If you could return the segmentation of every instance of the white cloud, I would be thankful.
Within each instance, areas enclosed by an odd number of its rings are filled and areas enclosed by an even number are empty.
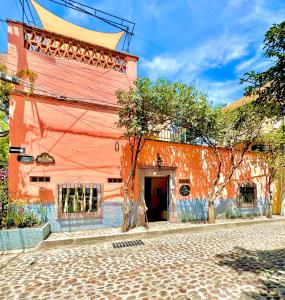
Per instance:
[[[167,74],[169,75],[177,72],[183,67],[181,59],[174,59],[174,58],[167,55],[163,55],[159,56],[155,56],[153,60],[149,61],[142,59],[142,67],[148,69],[150,77],[153,79],[157,78],[161,76],[165,76]]]
[[[157,20],[159,20],[161,18],[162,8],[161,3],[159,4],[156,3],[156,1],[148,1],[148,3],[144,6],[147,13],[149,14]]]
[[[220,104],[229,103],[239,98],[243,93],[243,87],[240,85],[238,80],[219,81],[205,80],[198,80],[196,84],[198,88],[206,93],[207,93],[209,100],[217,104]]]
[[[232,61],[247,55],[249,43],[248,39],[244,36],[229,36],[228,34],[224,34],[216,39],[212,39],[205,43],[193,49],[184,50],[179,53],[167,53],[155,56],[153,59],[149,60],[142,59],[142,66],[147,72],[150,78],[153,79],[160,77],[168,77],[175,74],[180,73],[179,76],[182,79],[193,79],[207,69],[223,66]]]
[[[256,71],[262,71],[267,68],[273,63],[272,60],[267,59],[263,54],[262,48],[260,47],[257,51],[255,55],[249,59],[241,62],[241,63],[236,66],[236,72],[239,76],[245,73],[246,72],[253,70]]]

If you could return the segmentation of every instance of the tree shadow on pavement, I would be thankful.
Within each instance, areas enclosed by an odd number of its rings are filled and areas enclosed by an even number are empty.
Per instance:
[[[257,280],[258,292],[244,292],[242,299],[285,299],[285,249],[267,250],[260,250],[252,251],[239,247],[235,247],[234,250],[228,253],[216,255],[216,257],[220,266],[227,266],[232,268],[240,274],[247,272],[251,272],[257,276]]]

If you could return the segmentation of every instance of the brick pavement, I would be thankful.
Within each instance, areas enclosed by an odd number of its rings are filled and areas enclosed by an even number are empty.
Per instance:
[[[121,249],[113,249],[110,242],[99,244],[31,252],[19,254],[0,255],[0,299],[141,299],[275,299],[285,299],[285,223],[261,225],[251,225],[230,229],[225,229],[207,232],[189,233],[163,236],[144,240],[145,245]]]

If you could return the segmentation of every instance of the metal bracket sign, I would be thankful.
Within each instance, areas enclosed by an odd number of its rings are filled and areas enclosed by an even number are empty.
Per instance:
[[[25,148],[21,147],[9,147],[9,153],[16,153],[21,154],[25,153]]]

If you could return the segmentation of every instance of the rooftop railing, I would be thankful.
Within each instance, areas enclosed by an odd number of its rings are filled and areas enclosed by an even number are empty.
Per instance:
[[[73,60],[90,65],[107,69],[111,69],[122,73],[126,73],[126,69],[127,63],[125,54],[120,52],[80,41],[54,33],[48,31],[25,25],[24,26],[24,47],[29,50],[46,54],[52,56],[65,58],[71,60]]]

